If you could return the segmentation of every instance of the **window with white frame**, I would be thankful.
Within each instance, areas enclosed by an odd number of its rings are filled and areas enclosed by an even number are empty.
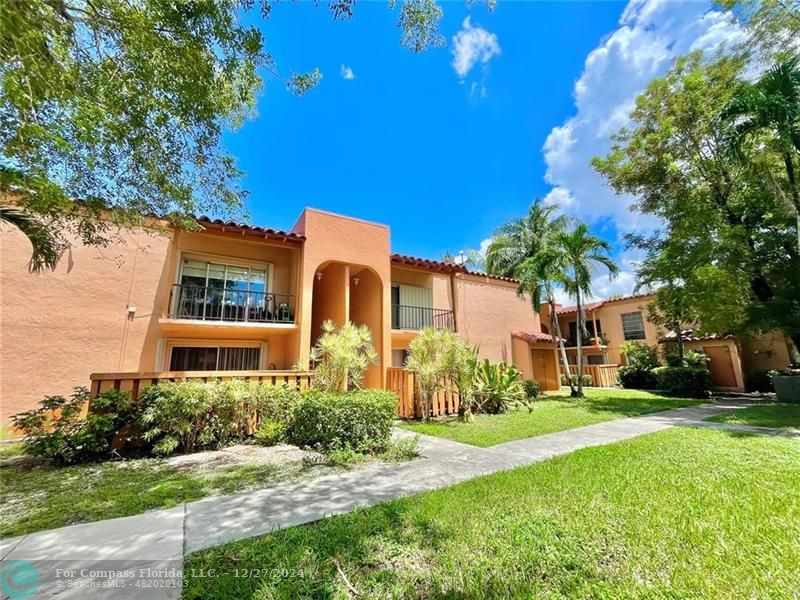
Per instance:
[[[261,366],[261,348],[257,346],[172,346],[169,365],[171,371],[226,371],[259,370]]]
[[[624,313],[621,315],[624,337],[625,341],[636,340],[641,340],[646,338],[643,317],[641,311],[635,311],[637,312]]]

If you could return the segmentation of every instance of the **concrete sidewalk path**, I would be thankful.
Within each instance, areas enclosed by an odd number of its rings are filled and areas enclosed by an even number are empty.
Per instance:
[[[749,406],[749,402],[729,401],[614,420],[484,448],[480,448],[429,436],[420,436],[419,445],[423,459],[397,464],[375,463],[355,471],[228,496],[207,498],[166,510],[156,510],[139,515],[67,527],[0,541],[0,558],[5,566],[10,561],[31,561],[42,578],[37,598],[146,598],[155,600],[181,597],[181,572],[184,554],[310,522],[394,499],[452,485],[475,477],[530,464],[592,446],[610,444],[677,426],[719,426],[702,421],[716,414]],[[413,436],[408,432],[397,430],[396,436]],[[64,577],[64,571],[74,571],[71,577]],[[134,573],[114,573],[131,569]]]

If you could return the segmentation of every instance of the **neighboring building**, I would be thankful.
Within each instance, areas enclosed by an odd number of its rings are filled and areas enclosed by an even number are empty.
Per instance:
[[[75,386],[88,386],[91,373],[134,373],[161,376],[166,372],[180,376],[200,372],[258,371],[265,376],[308,364],[309,352],[325,319],[368,325],[381,362],[367,372],[367,386],[383,387],[389,366],[402,366],[409,343],[423,326],[448,327],[479,347],[480,357],[515,363],[528,378],[538,378],[547,390],[559,388],[554,346],[526,298],[517,297],[515,280],[471,272],[462,266],[390,253],[390,229],[383,225],[307,208],[290,232],[200,218],[201,231],[158,229],[121,230],[119,243],[103,248],[72,245],[54,271],[36,275],[26,273],[31,247],[20,231],[4,225],[0,233],[0,324],[2,336],[0,391],[3,424],[11,414],[33,407],[46,394],[66,394]]]
[[[583,340],[583,352],[587,366],[625,364],[625,359],[621,352],[621,345],[627,341],[635,341],[652,346],[677,340],[676,332],[665,332],[648,320],[647,304],[655,297],[651,294],[638,294],[589,303],[585,304],[586,326],[590,338]],[[697,335],[690,329],[684,329],[681,334],[686,348],[704,352],[709,358],[708,366],[715,384],[720,389],[741,391],[745,389],[748,374],[762,370],[786,368],[790,361],[787,339],[778,332],[774,332],[750,339],[740,339],[733,335]],[[569,362],[574,365],[577,360],[577,306],[557,306],[556,311],[562,335],[566,340],[566,350]],[[541,317],[544,332],[550,320],[548,307],[543,307]]]

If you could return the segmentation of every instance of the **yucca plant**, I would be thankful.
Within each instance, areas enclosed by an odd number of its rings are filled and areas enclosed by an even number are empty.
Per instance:
[[[311,351],[310,358],[314,368],[314,387],[326,391],[341,391],[351,389],[361,389],[368,368],[378,362],[378,355],[373,346],[372,333],[367,326],[357,326],[349,322],[339,329],[332,320],[325,320],[322,325],[322,334]]]
[[[530,410],[531,406],[527,399],[522,382],[521,372],[513,365],[509,365],[505,362],[493,363],[486,359],[478,364],[475,373],[475,405],[478,411],[491,414],[496,414],[504,412],[510,408],[520,406],[525,406]]]
[[[460,341],[451,330],[437,330],[431,327],[426,327],[420,333],[409,345],[409,352],[406,362],[406,368],[416,374],[420,391],[423,417],[424,421],[430,419],[430,406],[433,395],[437,392],[446,388],[448,384],[447,378],[453,376],[454,345]]]

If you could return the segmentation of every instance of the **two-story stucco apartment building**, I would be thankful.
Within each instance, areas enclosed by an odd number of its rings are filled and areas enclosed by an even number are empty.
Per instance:
[[[589,373],[602,374],[602,365],[616,365],[626,363],[620,349],[625,341],[637,341],[653,347],[659,344],[675,340],[676,332],[665,332],[648,320],[647,304],[655,297],[651,294],[639,294],[587,303],[585,307],[586,327],[590,338],[583,340],[583,352]],[[790,342],[777,331],[754,338],[740,339],[733,335],[698,335],[689,328],[682,331],[685,348],[704,352],[709,358],[708,368],[715,386],[722,389],[744,391],[748,374],[761,370],[786,368],[790,362],[789,347]],[[556,305],[556,313],[565,342],[568,362],[572,364],[576,363],[577,307]],[[545,332],[550,321],[549,308],[544,306],[540,317]]]
[[[478,346],[482,357],[515,363],[527,377],[536,377],[547,390],[559,387],[554,345],[527,300],[517,296],[515,281],[470,271],[459,265],[392,254],[388,226],[307,208],[289,232],[236,223],[198,219],[203,230],[124,230],[119,243],[103,248],[75,245],[67,250],[55,271],[32,276],[26,272],[31,246],[19,231],[5,226],[0,233],[0,322],[2,341],[0,388],[3,424],[13,413],[33,407],[45,394],[66,394],[75,386],[88,386],[92,373],[139,373],[143,378],[225,372],[285,372],[307,364],[310,350],[325,319],[368,325],[381,361],[367,373],[368,386],[385,386],[388,367],[402,365],[410,341],[423,326],[448,327]]]

